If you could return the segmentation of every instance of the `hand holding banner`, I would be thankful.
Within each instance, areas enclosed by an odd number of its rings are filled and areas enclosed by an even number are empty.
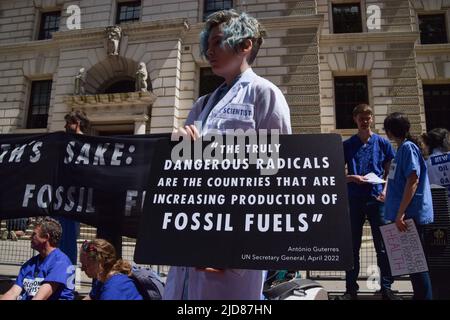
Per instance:
[[[171,154],[174,148],[173,143],[161,140],[152,162],[152,169],[134,258],[138,263],[223,268],[254,269],[333,270],[346,270],[352,267],[351,241],[342,145],[340,135],[318,135],[281,135],[276,143],[252,140],[241,144],[227,138],[226,143],[214,142],[208,145],[194,145],[189,150],[197,150],[200,157],[173,161]],[[205,157],[211,148],[215,149],[215,157]],[[246,150],[243,157],[238,156],[239,150]]]

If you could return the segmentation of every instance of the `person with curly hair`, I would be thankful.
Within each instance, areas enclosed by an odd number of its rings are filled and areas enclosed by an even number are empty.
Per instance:
[[[113,245],[104,239],[95,239],[91,241],[86,241],[81,245],[80,256],[81,268],[86,274],[90,278],[94,279],[91,292],[84,300],[143,300],[142,296],[139,292],[135,282],[129,277],[133,271],[130,263],[124,260],[117,258],[115,249]]]

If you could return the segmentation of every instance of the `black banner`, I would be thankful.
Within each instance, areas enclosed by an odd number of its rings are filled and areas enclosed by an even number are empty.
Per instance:
[[[292,135],[280,136],[279,142],[270,141],[270,143],[248,139],[242,143],[237,141],[217,142],[196,142],[182,159],[174,159],[174,146],[161,139],[156,146],[158,152],[154,155],[148,189],[150,191],[146,200],[134,259],[139,263],[226,268],[314,270],[347,270],[352,267],[351,236],[349,221],[342,141],[339,135],[322,135]]]
[[[169,140],[169,135],[155,135],[129,138],[125,137],[98,137],[68,134],[61,132],[41,135],[0,135],[0,219],[50,215],[62,216],[98,227],[121,226],[120,231],[125,236],[136,237],[138,221],[141,215],[146,186],[148,181],[151,159],[155,150],[154,144],[160,139]]]
[[[109,229],[129,237],[138,237],[135,258],[137,263],[200,266],[223,268],[344,270],[352,267],[351,242],[341,137],[337,135],[297,135],[274,137],[247,137],[245,141],[235,141],[236,137],[217,136],[213,143],[206,141],[179,143],[170,141],[170,134],[120,137],[94,137],[57,132],[43,135],[0,135],[0,219],[48,215],[63,216],[98,227]],[[219,142],[222,138],[229,140],[225,143]]]

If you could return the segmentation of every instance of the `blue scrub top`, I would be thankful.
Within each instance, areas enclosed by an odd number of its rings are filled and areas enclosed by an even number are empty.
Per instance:
[[[431,192],[426,165],[419,148],[412,141],[405,141],[398,149],[395,157],[391,164],[391,167],[388,178],[388,184],[385,205],[385,218],[391,221],[395,221],[403,195],[407,179],[414,171],[419,178],[418,187],[405,213],[405,218],[411,218],[419,225],[433,222],[433,210]]]
[[[372,134],[368,142],[364,145],[359,136],[355,135],[343,142],[345,161],[349,175],[358,175],[363,176],[371,172],[375,173],[378,177],[383,178],[385,164],[393,159],[395,155],[394,149],[388,140],[376,134]],[[367,197],[371,196],[376,198],[383,190],[383,184],[363,184],[359,185],[352,182],[347,184],[349,197]]]
[[[119,273],[112,276],[104,283],[97,280],[94,280],[91,291],[89,295],[93,300],[143,300],[142,295],[138,291],[134,282],[131,278],[124,274]]]
[[[74,282],[75,278],[75,269],[67,256],[63,252],[58,249],[54,249],[45,259],[41,260],[40,255],[36,255],[26,262],[21,268],[15,284],[22,288],[22,292],[19,297],[19,300],[31,300],[36,294],[43,283],[54,282],[60,284],[59,289],[50,296],[49,300],[74,300],[74,295],[73,291],[75,286]]]

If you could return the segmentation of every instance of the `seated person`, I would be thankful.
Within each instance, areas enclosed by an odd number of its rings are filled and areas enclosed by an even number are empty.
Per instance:
[[[5,293],[1,299],[6,300],[73,300],[74,296],[74,279],[75,269],[72,265],[68,257],[61,251],[57,247],[62,234],[61,225],[54,219],[47,217],[37,221],[35,225],[31,239],[31,248],[38,251],[40,253],[33,257],[24,264],[21,268],[15,283],[10,290]]]
[[[143,300],[142,296],[139,292],[134,282],[130,277],[132,268],[129,262],[117,258],[115,248],[107,241],[103,239],[96,239],[91,241],[85,241],[81,247],[80,256],[81,267],[88,277],[94,279],[91,292],[84,300]]]

